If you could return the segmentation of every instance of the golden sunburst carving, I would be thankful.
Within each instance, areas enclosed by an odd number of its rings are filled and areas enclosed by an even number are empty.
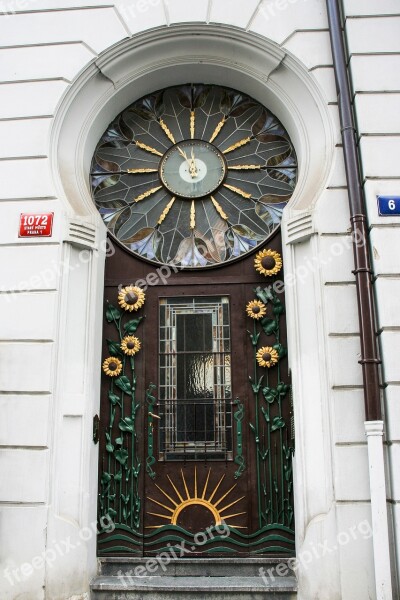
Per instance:
[[[221,476],[213,489],[209,490],[209,484],[211,473],[211,467],[208,471],[204,485],[199,486],[197,475],[197,466],[194,469],[194,478],[193,489],[191,492],[182,469],[181,470],[181,482],[174,483],[169,474],[167,477],[172,490],[167,491],[155,483],[158,489],[168,501],[164,503],[150,497],[147,499],[161,507],[166,512],[160,513],[152,512],[148,511],[148,514],[162,519],[172,525],[179,525],[179,517],[183,510],[191,506],[201,506],[209,510],[213,517],[216,526],[221,525],[223,522],[232,527],[239,529],[246,528],[229,522],[228,519],[232,519],[241,515],[245,514],[245,511],[241,512],[226,514],[228,510],[242,500],[246,496],[242,496],[231,501],[228,498],[238,484],[235,484],[221,495],[217,494],[221,484],[225,477],[225,474]],[[159,525],[147,526],[147,528],[157,529],[164,526],[165,523]],[[226,498],[227,504],[220,506]]]

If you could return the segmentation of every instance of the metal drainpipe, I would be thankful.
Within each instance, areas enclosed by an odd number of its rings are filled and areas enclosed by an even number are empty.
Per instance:
[[[339,4],[339,0],[326,0],[332,53],[341,126],[341,130],[348,191],[353,247],[361,345],[361,360],[363,379],[365,411],[366,418],[365,427],[368,444],[374,560],[376,591],[377,600],[392,600],[392,593],[386,494],[385,468],[383,450],[383,425],[380,394],[379,375],[379,360],[372,280],[371,262],[369,251],[367,218],[358,160],[357,134],[352,113],[351,99]]]

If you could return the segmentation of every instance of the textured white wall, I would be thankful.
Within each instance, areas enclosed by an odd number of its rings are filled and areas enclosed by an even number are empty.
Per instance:
[[[81,263],[78,249],[65,242],[68,218],[75,213],[54,175],[50,133],[63,98],[78,77],[108,48],[153,27],[171,27],[191,22],[228,25],[266,37],[298,59],[321,89],[335,134],[335,157],[329,178],[313,212],[313,236],[293,247],[292,268],[313,261],[305,280],[297,283],[295,305],[300,311],[305,336],[299,337],[301,356],[292,352],[294,377],[302,378],[300,366],[310,374],[307,394],[294,399],[304,403],[304,414],[300,409],[297,431],[320,432],[325,457],[313,456],[312,447],[306,448],[305,465],[297,465],[298,478],[303,467],[308,494],[316,499],[305,506],[300,493],[297,498],[300,552],[328,541],[337,549],[329,556],[316,558],[300,577],[301,600],[363,600],[374,597],[371,540],[359,535],[347,544],[336,544],[336,536],[370,518],[366,448],[362,424],[364,416],[359,359],[359,341],[346,189],[337,106],[324,0],[199,0],[194,3],[183,0],[85,0],[1,0],[0,5],[0,140],[1,211],[0,228],[0,517],[0,597],[5,600],[65,599],[86,593],[95,567],[94,538],[57,558],[52,568],[37,560],[29,570],[30,562],[58,542],[73,537],[96,518],[96,455],[91,442],[91,419],[97,408],[100,361],[94,328],[101,329],[101,265],[95,248],[88,263]],[[391,445],[389,454],[392,476],[399,472],[399,372],[395,358],[399,342],[399,320],[395,300],[400,281],[397,221],[377,218],[375,194],[398,192],[400,138],[398,108],[400,50],[397,0],[381,0],[377,17],[377,2],[344,1],[366,189],[374,250],[383,358],[385,362],[386,400]],[[54,236],[50,239],[18,239],[18,217],[23,212],[55,212]],[[324,399],[313,385],[314,354],[307,351],[309,323],[314,323]],[[395,520],[400,528],[399,483],[394,480],[391,498]],[[99,225],[94,216],[82,210],[94,228]],[[317,307],[317,320],[309,305]],[[104,233],[99,226],[98,242]],[[28,564],[23,575],[21,564]]]
[[[371,244],[373,260],[373,269],[376,277],[375,290],[378,313],[378,328],[383,365],[384,403],[386,415],[386,440],[388,452],[388,470],[391,480],[388,490],[389,513],[394,521],[394,534],[396,546],[397,573],[400,566],[400,433],[399,425],[400,409],[400,372],[398,358],[400,343],[399,295],[400,291],[400,217],[379,217],[377,207],[376,195],[400,195],[400,164],[398,159],[400,148],[400,84],[399,75],[400,53],[400,6],[396,0],[384,0],[378,3],[371,1],[359,3],[354,0],[345,0],[345,23],[350,59],[350,68],[362,161],[363,180],[367,203],[368,217],[371,229]]]

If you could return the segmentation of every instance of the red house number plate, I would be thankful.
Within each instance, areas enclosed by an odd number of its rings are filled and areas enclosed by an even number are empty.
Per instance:
[[[19,237],[51,237],[52,233],[53,219],[54,213],[37,214],[25,213],[21,213],[20,218],[19,233]]]

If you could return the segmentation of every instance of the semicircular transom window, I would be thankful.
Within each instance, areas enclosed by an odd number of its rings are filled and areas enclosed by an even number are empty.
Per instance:
[[[276,117],[267,109],[250,97],[235,90],[210,85],[188,84],[158,91],[136,101],[117,116],[104,133],[96,148],[91,168],[91,181],[94,200],[110,234],[136,256],[160,264],[172,264],[185,269],[217,266],[241,258],[262,244],[280,224],[283,209],[293,193],[297,175],[296,155],[287,133]]]

